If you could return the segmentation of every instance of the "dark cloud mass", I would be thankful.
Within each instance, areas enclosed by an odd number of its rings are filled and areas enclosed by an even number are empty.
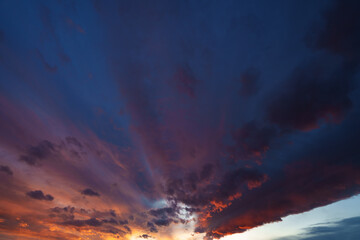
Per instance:
[[[7,166],[0,165],[0,171],[1,171],[9,175],[13,175],[13,173],[11,169]]]
[[[55,151],[55,147],[54,144],[49,141],[45,140],[41,141],[38,145],[29,147],[25,152],[25,154],[21,155],[19,159],[21,161],[23,161],[28,164],[33,166],[39,164],[40,161],[44,160],[48,157]]]
[[[54,200],[54,197],[49,194],[46,194],[46,195],[40,190],[34,190],[36,191],[31,191],[26,193],[26,195],[34,199],[39,200],[51,201]]]
[[[147,226],[150,232],[155,233],[159,232],[158,231],[154,224],[155,223],[149,222],[147,222]]]
[[[358,30],[360,26],[359,18],[357,11],[359,8],[359,2],[355,1],[335,1],[333,7],[326,11],[325,10],[324,16],[326,20],[325,26],[320,31],[317,38],[312,44],[312,46],[319,49],[323,49],[338,55],[345,57],[347,61],[353,61],[358,62],[360,57],[360,51],[359,47],[360,41],[360,34]]]
[[[73,226],[78,227],[88,226],[97,227],[102,225],[102,222],[94,218],[90,218],[92,219],[82,220],[72,220],[63,222],[64,225],[69,225]]]
[[[194,239],[216,239],[282,220],[289,215],[298,214],[360,194],[360,110],[359,79],[360,75],[360,1],[345,0],[317,1],[188,1],[35,1],[0,1],[0,239],[87,239],[92,240],[115,239]],[[358,217],[304,229],[302,234],[281,240],[358,239]]]
[[[81,194],[88,196],[100,196],[100,194],[89,188],[86,188],[88,189],[83,189],[85,190],[81,191]]]
[[[353,76],[353,72],[347,68],[334,66],[324,58],[328,56],[324,56],[323,58],[317,59],[296,68],[289,78],[288,82],[289,86],[284,88],[274,100],[269,107],[268,113],[268,117],[270,121],[277,124],[283,128],[292,130],[296,129],[306,131],[318,128],[321,121],[338,123],[341,122],[352,105],[349,95]]]

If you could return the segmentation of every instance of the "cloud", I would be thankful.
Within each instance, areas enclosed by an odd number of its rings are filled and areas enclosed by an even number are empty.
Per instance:
[[[182,202],[191,207],[183,209],[185,211],[189,214],[196,213],[206,218],[215,212],[220,212],[230,206],[232,202],[241,196],[243,192],[251,191],[253,189],[259,187],[267,181],[268,177],[266,174],[262,173],[255,169],[237,168],[237,169],[226,171],[222,173],[222,177],[210,183],[203,184],[198,181],[195,183],[200,185],[195,187],[190,184],[188,184],[186,180],[178,179],[169,179],[164,189],[168,196],[172,200]],[[173,213],[179,212],[179,208],[174,210],[167,210],[172,217],[177,215]],[[171,221],[166,221],[166,224],[171,223]]]
[[[67,221],[72,220],[76,217],[74,215],[75,211],[75,207],[73,207],[68,206],[68,207],[59,208],[61,207],[55,207],[51,209],[50,208],[50,212],[49,217],[58,219],[61,221]]]
[[[100,196],[100,194],[89,188],[85,189],[80,193],[87,196]]]
[[[114,225],[118,225],[119,223],[113,218],[109,219],[110,220],[106,219],[102,220],[104,224],[105,223],[108,223]]]
[[[168,226],[174,221],[171,219],[156,219],[152,221],[154,222],[153,223],[158,226]]]
[[[231,159],[238,160],[259,160],[263,158],[265,153],[270,148],[270,144],[277,135],[275,127],[269,126],[263,126],[253,121],[245,124],[241,127],[235,130],[232,134],[233,139],[236,143],[232,146],[228,147],[228,151]]]
[[[205,164],[202,169],[200,173],[200,176],[199,176],[202,181],[205,180],[209,180],[209,178],[213,175],[215,170],[214,171],[214,166],[212,164],[208,163],[209,164]]]
[[[309,131],[320,127],[321,121],[338,123],[342,121],[349,110],[352,106],[352,102],[349,96],[351,89],[351,83],[354,75],[338,63],[330,62],[325,57],[316,59],[297,67],[293,72],[287,81],[288,83],[272,101],[268,109],[268,119],[282,128],[292,130],[296,130]]]
[[[54,197],[48,194],[45,195],[41,190],[34,190],[36,191],[31,191],[26,193],[26,195],[34,199],[38,200],[53,201],[54,199]]]
[[[349,125],[347,131],[343,132],[344,135],[339,139],[334,138],[334,136],[325,136],[320,140],[321,144],[313,147],[295,157],[293,156],[292,162],[288,162],[287,166],[276,171],[268,172],[269,176],[268,180],[259,187],[243,193],[241,197],[233,201],[231,205],[227,206],[221,211],[213,212],[200,228],[207,232],[208,236],[219,237],[234,233],[242,232],[247,230],[267,223],[279,221],[284,217],[288,215],[304,212],[320,206],[324,206],[333,202],[347,198],[360,193],[360,165],[355,156],[357,151],[358,133],[354,131],[353,125]]]
[[[309,46],[315,49],[324,50],[344,57],[348,63],[354,63],[359,64],[360,56],[360,49],[357,47],[360,41],[360,34],[358,30],[360,26],[360,18],[357,13],[357,12],[360,7],[360,3],[357,1],[341,1],[339,0],[334,2],[332,7],[325,11],[323,15],[326,20],[325,24],[321,30],[314,29],[314,32],[310,32],[307,38]]]
[[[45,160],[47,158],[56,151],[55,149],[55,145],[51,142],[47,140],[42,140],[38,145],[29,147],[19,158],[19,160],[24,162],[28,164],[29,165],[34,166],[39,165],[41,161]]]
[[[159,232],[158,231],[154,224],[155,223],[149,222],[147,222],[147,227],[148,227],[150,232],[155,233]]]
[[[103,223],[104,222],[97,220],[99,219],[93,218],[89,218],[91,219],[83,220],[74,220],[66,221],[61,224],[66,225],[68,225],[78,227],[82,227],[86,226],[97,227],[101,226]]]
[[[9,175],[13,175],[13,172],[12,171],[8,166],[0,165],[0,171],[5,173]]]
[[[352,106],[352,102],[349,96],[354,87],[354,83],[360,62],[360,52],[357,46],[360,41],[359,26],[360,18],[356,12],[360,8],[360,4],[356,1],[335,1],[332,7],[325,11],[323,15],[325,22],[322,28],[311,31],[307,37],[308,45],[314,50],[319,51],[321,50],[326,51],[318,56],[311,59],[295,68],[287,81],[289,83],[271,103],[268,110],[268,119],[272,122],[284,128],[308,131],[319,127],[320,121],[338,123],[342,121],[349,110]],[[344,59],[340,59],[335,56],[341,56]]]
[[[129,223],[125,220],[119,220],[117,217],[113,217],[110,211],[101,211],[94,209],[85,209],[69,206],[65,207],[57,207],[49,209],[50,215],[49,213],[50,220],[47,221],[54,223],[63,227],[73,228],[73,227],[77,228],[77,231],[86,231],[91,230],[98,234],[106,233],[113,237],[122,236],[127,233],[131,233],[130,226],[124,225]]]
[[[259,14],[261,9],[238,3],[224,4],[179,1],[155,4],[96,2],[82,4],[83,13],[79,14],[79,3],[47,3],[39,8],[36,4],[13,5],[9,0],[8,6],[0,9],[6,19],[11,12],[24,17],[23,21],[5,21],[1,27],[8,41],[1,42],[1,54],[9,61],[2,61],[1,73],[7,81],[1,81],[0,116],[1,173],[2,190],[0,215],[8,225],[0,224],[1,230],[13,235],[25,233],[34,238],[65,239],[87,238],[91,239],[124,238],[132,233],[141,238],[171,238],[179,231],[200,233],[210,239],[244,231],[270,222],[279,221],[285,216],[310,210],[360,193],[360,164],[358,159],[359,121],[357,82],[359,61],[358,6],[357,2],[307,3],[269,4],[268,14]],[[324,20],[306,38],[306,47],[301,38],[313,19]],[[244,25],[244,20],[256,20],[257,29],[254,39],[254,27]],[[296,15],[300,8],[311,9],[308,14]],[[28,199],[51,201],[52,206]],[[51,189],[51,195],[33,189]],[[21,41],[21,36],[32,36],[26,41]],[[102,109],[102,114],[94,114],[94,109]],[[71,28],[81,32],[87,35],[75,34]],[[324,16],[318,13],[326,6]]]

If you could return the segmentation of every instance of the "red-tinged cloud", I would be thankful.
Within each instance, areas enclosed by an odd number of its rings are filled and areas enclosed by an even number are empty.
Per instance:
[[[340,168],[337,166],[312,166],[311,164],[305,169],[294,166],[295,169],[289,170],[279,174],[285,176],[270,180],[261,187],[243,196],[227,208],[220,212],[214,212],[209,220],[208,218],[206,229],[207,236],[218,238],[230,234],[242,232],[248,229],[272,222],[279,221],[284,217],[288,215],[304,212],[319,206],[323,206],[336,201],[344,199],[360,192],[360,185],[353,182],[359,180],[360,167],[354,169],[353,166],[344,166]]]
[[[254,122],[250,122],[245,124],[240,128],[235,130],[232,137],[235,143],[234,145],[229,147],[228,150],[230,157],[235,160],[261,160],[264,156],[266,152],[269,148],[271,141],[275,138],[277,134],[275,128],[271,126],[262,126],[258,123]]]
[[[197,232],[206,232],[207,238],[219,238],[226,235],[242,232],[269,222],[280,221],[282,217],[292,214],[299,213],[343,199],[351,196],[360,193],[359,178],[359,165],[354,158],[357,150],[354,144],[357,140],[351,134],[343,144],[344,139],[330,143],[321,143],[315,152],[311,151],[304,154],[303,159],[296,158],[287,160],[292,163],[282,170],[270,171],[268,175],[259,175],[253,179],[243,170],[232,172],[221,169],[226,177],[218,185],[218,190],[211,185],[201,188],[181,180],[173,180],[168,183],[167,191],[170,196],[190,206],[200,207]],[[339,60],[334,54],[334,49],[323,43],[322,47],[328,51],[296,67],[287,79],[283,89],[279,89],[267,102],[266,119],[270,122],[263,127],[253,123],[248,123],[234,132],[233,139],[237,143],[228,149],[231,157],[242,160],[256,157],[262,159],[274,140],[282,138],[286,134],[292,134],[297,130],[308,132],[318,128],[322,125],[328,123],[339,124],[343,122],[353,105],[350,95],[356,81],[358,60],[352,56],[351,60],[344,49],[341,55],[343,59]],[[344,20],[345,27],[349,24],[350,34],[343,34],[336,41],[344,42],[358,32],[352,31],[352,22]],[[349,8],[347,12],[354,18],[352,5],[342,5],[335,10],[340,11]],[[333,9],[326,16],[329,25],[333,21],[332,17],[337,16]],[[241,177],[245,177],[248,189],[241,188]],[[336,150],[329,150],[329,146],[336,146]],[[326,35],[327,28],[319,35]],[[239,192],[238,198],[230,197]],[[305,165],[297,165],[305,161]],[[193,181],[200,185],[200,181]],[[217,181],[212,178],[213,184]]]
[[[4,134],[2,140],[2,152],[0,177],[2,183],[0,189],[2,193],[0,200],[1,204],[0,213],[2,233],[10,235],[43,239],[70,239],[76,239],[80,235],[85,237],[90,229],[100,239],[108,236],[123,237],[130,234],[132,226],[145,227],[147,220],[141,217],[135,220],[133,216],[147,210],[138,197],[143,193],[133,188],[136,178],[131,166],[136,160],[105,143],[90,133],[86,136],[74,129],[57,133],[58,138],[52,136],[47,129],[47,122],[35,117],[34,113],[22,105],[17,105],[15,109],[13,104],[4,100],[0,113],[7,111],[7,118],[3,119],[1,130]],[[29,129],[23,132],[16,126],[27,126],[27,124],[43,129],[43,131],[30,131],[35,129]],[[52,119],[53,127],[57,125],[57,129],[64,129],[61,123]],[[12,139],[24,138],[24,142],[17,142]],[[22,112],[22,118],[17,118],[17,112]],[[45,137],[50,140],[36,140]],[[18,232],[19,226],[25,231]],[[67,135],[67,131],[71,132],[72,136]],[[96,172],[89,164],[95,166]],[[106,172],[107,177],[104,176],[102,172]],[[129,172],[123,172],[126,168]]]

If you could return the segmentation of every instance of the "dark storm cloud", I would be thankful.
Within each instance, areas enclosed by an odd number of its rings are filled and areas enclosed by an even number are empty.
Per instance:
[[[310,46],[316,49],[325,50],[344,57],[348,63],[355,62],[359,65],[360,55],[360,33],[358,29],[360,28],[360,18],[358,11],[360,8],[360,3],[357,1],[339,1],[334,1],[332,8],[324,12],[324,16],[326,20],[325,26],[317,32],[311,32],[307,38]]]
[[[25,153],[20,156],[19,160],[24,162],[32,166],[37,165],[42,161],[49,157],[50,155],[56,151],[55,146],[52,142],[46,140],[42,140],[38,145],[29,147],[25,152]]]
[[[349,95],[354,72],[351,70],[330,62],[325,57],[317,59],[296,68],[288,80],[289,86],[283,90],[280,90],[280,94],[273,101],[269,107],[268,112],[268,117],[270,121],[285,129],[308,131],[319,127],[320,121],[329,122],[341,122],[352,105]]]
[[[222,177],[217,180],[217,182],[213,182],[200,187],[196,187],[181,179],[169,179],[165,187],[164,191],[169,195],[170,199],[174,199],[189,205],[199,207],[199,206],[203,207],[207,205],[212,201],[221,202],[226,202],[230,198],[237,194],[238,194],[247,189],[257,188],[267,180],[267,175],[255,169],[238,168],[236,169],[227,171],[222,173]],[[188,211],[197,211],[196,208],[189,208]]]
[[[54,197],[49,194],[46,194],[46,195],[40,190],[34,190],[36,191],[31,191],[26,193],[26,195],[34,199],[39,200],[51,201],[54,200]]]
[[[200,173],[200,179],[203,180],[207,180],[213,175],[215,170],[214,171],[214,166],[211,164],[205,164],[202,169]]]
[[[222,199],[227,198],[234,194],[241,189],[238,188],[243,184],[246,184],[246,187],[249,189],[255,188],[263,183],[267,181],[267,175],[258,171],[258,170],[240,168],[233,171],[229,171],[224,177],[220,184],[220,186],[216,194],[216,195],[220,194],[221,197],[218,198]]]
[[[248,159],[261,159],[266,151],[268,150],[271,142],[276,136],[276,131],[273,127],[269,126],[263,126],[255,122],[248,122],[238,129],[233,132],[233,139],[235,142],[234,146],[229,147],[229,151],[230,157],[236,160],[241,159],[245,160]]]
[[[356,157],[358,153],[355,144],[358,140],[355,132],[347,135],[343,131],[355,131],[356,122],[353,118],[349,126],[343,126],[333,137],[331,141],[325,138],[300,156],[288,160],[287,165],[275,172],[269,172],[269,175],[250,173],[241,168],[232,172],[225,172],[218,189],[212,185],[205,188],[197,188],[196,194],[192,194],[193,188],[186,187],[185,180],[173,180],[168,183],[167,193],[176,199],[191,206],[206,206],[210,200],[216,201],[213,209],[203,225],[198,226],[197,232],[207,232],[207,238],[217,238],[234,233],[242,232],[269,222],[280,221],[282,217],[292,214],[299,213],[349,197],[360,192],[359,179],[360,168]],[[352,44],[351,49],[358,48],[358,31],[354,31],[354,23],[348,19],[358,20],[358,16],[352,8],[359,8],[359,4],[346,4],[338,3],[325,14],[325,28],[317,33],[318,40],[329,35],[332,30],[328,25],[336,24],[337,15],[342,15],[341,19],[342,27],[336,30],[343,34],[327,44],[319,40],[315,50],[327,50],[316,54],[311,58],[297,66],[286,80],[283,88],[279,89],[270,96],[267,102],[266,118],[270,123],[262,125],[254,122],[245,124],[233,133],[233,138],[236,144],[228,148],[231,158],[237,159],[262,158],[274,140],[288,134],[294,134],[294,130],[310,131],[318,128],[325,123],[331,123],[340,124],[345,120],[353,106],[353,101],[350,96],[357,80],[358,64],[359,59],[348,51],[348,46],[343,47],[345,42]],[[243,193],[241,197],[233,201],[230,205],[226,205],[226,199],[238,192]],[[250,191],[246,191],[238,186],[242,183],[246,183]],[[341,51],[336,52],[331,43],[340,46]],[[335,138],[337,133],[340,139]],[[347,13],[351,16],[344,17]]]
[[[10,167],[2,165],[0,165],[0,171],[5,173],[9,175],[13,175],[13,173],[11,169],[10,168]]]
[[[89,188],[85,189],[80,193],[87,196],[100,196],[100,194]]]
[[[310,34],[312,38],[308,37],[314,42],[309,45],[315,50],[325,50],[326,53],[312,59],[296,68],[287,80],[288,84],[284,90],[280,90],[280,94],[275,99],[269,107],[268,112],[268,117],[270,121],[279,125],[284,128],[304,130],[310,130],[318,127],[320,121],[340,122],[345,116],[353,104],[348,96],[353,87],[360,60],[360,34],[358,30],[360,25],[360,16],[356,13],[360,8],[360,3],[356,1],[335,1],[334,6],[324,13],[325,21],[325,26]],[[332,56],[328,53],[342,56],[342,60]]]
[[[233,233],[240,232],[269,222],[280,221],[282,217],[310,210],[316,207],[323,206],[331,203],[360,193],[360,165],[358,157],[358,150],[357,143],[359,140],[359,130],[354,130],[359,117],[357,116],[342,128],[335,131],[316,140],[320,144],[306,148],[309,150],[298,153],[296,157],[292,156],[292,158],[284,169],[274,172],[270,172],[269,180],[260,187],[246,193],[240,198],[236,200],[228,207],[220,212],[213,213],[211,218],[207,220],[208,227],[204,230],[208,232],[208,236],[218,237]],[[341,134],[341,138],[335,137]]]

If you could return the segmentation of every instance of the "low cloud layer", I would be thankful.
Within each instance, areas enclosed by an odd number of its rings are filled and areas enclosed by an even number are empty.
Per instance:
[[[26,195],[30,197],[31,198],[38,200],[41,200],[50,201],[54,200],[54,197],[49,194],[45,194],[40,190],[34,190],[36,191],[31,191],[26,193]]]

